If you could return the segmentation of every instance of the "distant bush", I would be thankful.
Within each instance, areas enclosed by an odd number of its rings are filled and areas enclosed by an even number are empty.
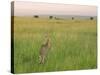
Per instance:
[[[72,20],[74,20],[74,17],[72,17]]]
[[[34,15],[34,18],[39,18],[39,16],[38,15]]]
[[[49,16],[49,19],[53,19],[53,16]]]
[[[93,20],[95,18],[91,17],[90,16],[90,20]]]

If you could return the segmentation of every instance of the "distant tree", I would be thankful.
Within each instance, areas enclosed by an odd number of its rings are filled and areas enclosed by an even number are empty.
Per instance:
[[[90,16],[90,20],[93,20],[95,18],[91,17]]]
[[[38,15],[34,15],[34,18],[39,18],[39,16]]]
[[[74,20],[74,17],[72,17],[72,20]]]
[[[53,19],[53,16],[49,16],[49,19]]]

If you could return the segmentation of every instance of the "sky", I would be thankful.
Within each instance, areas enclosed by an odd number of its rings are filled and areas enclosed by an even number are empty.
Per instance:
[[[95,6],[81,5],[67,4],[62,4],[48,3],[44,3],[30,2],[26,1],[28,2],[20,1],[16,1],[14,5],[14,15],[17,16],[25,16],[40,15],[72,15],[87,16],[97,16],[97,7]]]

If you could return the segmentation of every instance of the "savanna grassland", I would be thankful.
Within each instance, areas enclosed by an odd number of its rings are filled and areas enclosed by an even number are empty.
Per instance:
[[[73,20],[69,19],[58,19],[60,20],[52,19],[42,18],[24,17],[14,17],[14,72],[17,73],[36,72],[55,71],[75,70],[86,69],[95,69],[97,66],[97,45],[96,47],[97,41],[97,37],[96,24],[96,20],[83,19],[77,20],[78,19]],[[51,42],[51,48],[49,52],[48,53],[46,60],[44,64],[39,64],[39,52],[42,42],[43,44],[44,38],[44,37],[47,32],[50,36]]]

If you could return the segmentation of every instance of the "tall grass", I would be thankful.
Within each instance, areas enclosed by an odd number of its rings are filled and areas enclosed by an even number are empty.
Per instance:
[[[57,71],[72,70],[89,69],[93,69],[97,67],[97,61],[96,54],[97,56],[96,47],[97,34],[96,29],[96,20],[65,20],[60,20],[41,18],[36,19],[31,17],[15,17],[14,20],[14,61],[15,73],[38,72],[53,71]],[[51,45],[52,45],[45,62],[44,64],[39,64],[39,50],[44,40],[45,33],[49,33],[51,40]]]

